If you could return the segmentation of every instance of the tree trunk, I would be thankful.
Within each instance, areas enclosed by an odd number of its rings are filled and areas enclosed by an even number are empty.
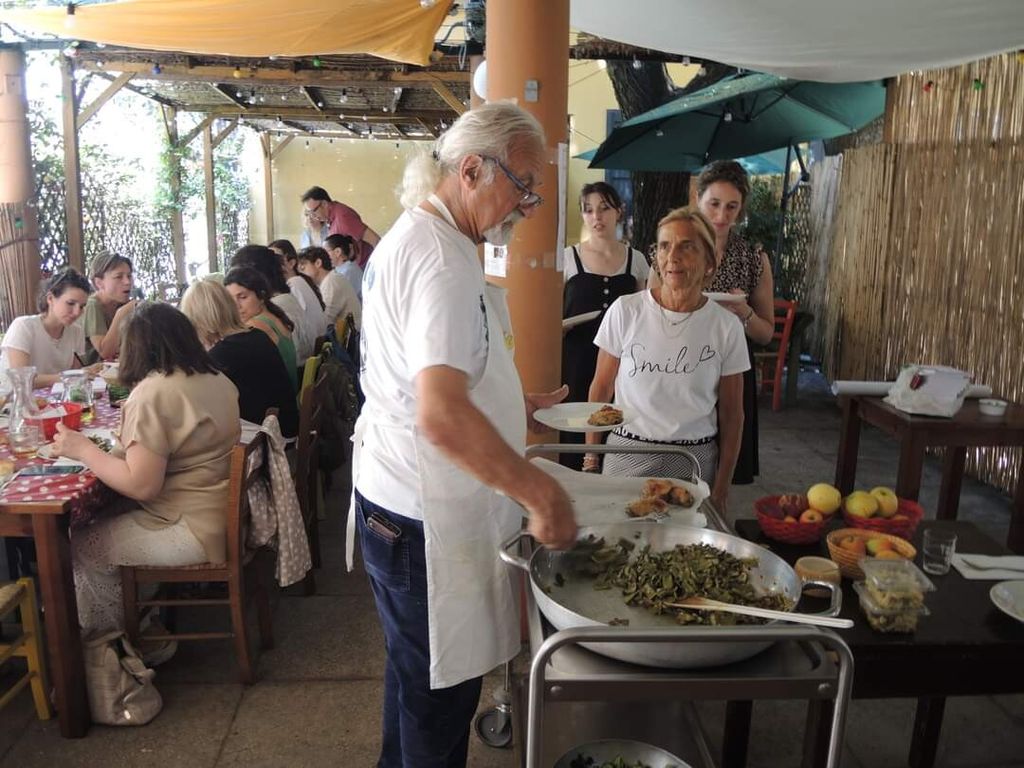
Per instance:
[[[661,105],[686,93],[701,89],[735,71],[734,68],[712,62],[704,62],[704,74],[696,77],[682,89],[674,89],[664,63],[653,61],[609,60],[607,69],[623,119],[627,120]],[[686,172],[632,172],[633,202],[631,244],[645,254],[655,241],[658,220],[673,208],[689,204],[690,173]]]

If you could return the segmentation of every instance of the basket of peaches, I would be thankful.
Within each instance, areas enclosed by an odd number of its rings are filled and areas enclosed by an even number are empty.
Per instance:
[[[913,535],[924,514],[923,508],[915,501],[898,498],[891,488],[879,486],[867,491],[854,491],[843,500],[843,520],[849,527],[898,537],[909,540]]]
[[[809,488],[806,494],[789,494],[761,497],[753,503],[758,522],[765,536],[771,539],[790,544],[811,544],[820,540],[826,525],[842,505],[842,496],[836,488],[824,483],[820,483]]]

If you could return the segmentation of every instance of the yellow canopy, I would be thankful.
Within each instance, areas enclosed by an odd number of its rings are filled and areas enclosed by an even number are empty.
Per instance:
[[[76,6],[71,16],[64,7],[9,10],[0,10],[0,20],[13,26],[66,38],[148,50],[246,57],[368,54],[395,61],[426,65],[438,29],[452,0],[441,0],[427,9],[416,0],[181,0],[120,0],[108,3]]]

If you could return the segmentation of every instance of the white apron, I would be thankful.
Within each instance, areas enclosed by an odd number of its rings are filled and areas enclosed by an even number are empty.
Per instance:
[[[521,528],[523,509],[454,465],[413,428],[425,533],[431,689],[446,688],[484,674],[511,659],[520,649],[520,626],[514,576],[498,557],[499,546]],[[484,294],[488,334],[488,349],[484,373],[469,393],[472,403],[482,411],[505,441],[521,454],[525,451],[526,429],[525,408],[521,384],[513,359],[514,346],[504,289],[488,284]],[[352,477],[358,478],[359,453],[369,418],[365,409],[355,428]],[[355,532],[354,496],[347,527],[347,561],[351,571]],[[451,225],[455,224],[441,202],[432,196],[431,201]]]

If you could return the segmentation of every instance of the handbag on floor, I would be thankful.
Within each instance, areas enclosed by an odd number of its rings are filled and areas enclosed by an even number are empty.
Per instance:
[[[84,655],[88,696],[93,722],[109,725],[144,725],[151,721],[162,709],[162,699],[153,682],[156,672],[146,667],[139,653],[130,642],[123,631],[113,631],[86,641],[84,645]]]

